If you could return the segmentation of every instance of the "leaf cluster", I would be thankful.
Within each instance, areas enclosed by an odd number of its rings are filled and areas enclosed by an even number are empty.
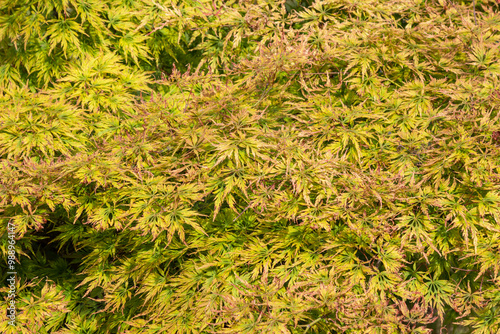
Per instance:
[[[14,329],[22,333],[431,333],[434,328],[485,334],[500,331],[500,153],[500,86],[499,49],[500,23],[498,4],[482,1],[473,12],[470,2],[396,0],[386,1],[203,1],[170,8],[154,4],[182,34],[193,30],[186,45],[196,44],[203,57],[190,71],[173,70],[159,81],[139,63],[151,52],[150,37],[140,33],[149,7],[137,7],[139,18],[112,25],[113,34],[139,33],[128,48],[124,43],[114,52],[104,49],[69,63],[50,89],[31,90],[25,85],[4,85],[0,103],[0,234],[7,235],[7,222],[16,224],[19,277],[18,322],[28,325]],[[71,38],[85,22],[88,36],[97,10],[63,19],[67,3],[49,11],[69,27],[49,36],[49,51],[76,55],[85,43]],[[12,5],[6,17],[14,22],[20,6]],[[13,36],[3,24],[2,36],[32,38],[17,31]],[[2,238],[0,250],[7,257],[7,238]],[[0,325],[1,332],[13,332],[4,320]]]

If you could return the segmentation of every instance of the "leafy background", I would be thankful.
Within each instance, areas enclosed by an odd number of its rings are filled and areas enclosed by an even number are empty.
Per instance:
[[[2,333],[368,333],[498,333],[500,329],[500,170],[499,5],[493,1],[396,0],[384,1],[185,1],[1,0],[0,5],[0,215],[1,253],[7,259],[7,222],[16,223],[18,263],[17,327],[7,325],[7,303],[2,303]]]

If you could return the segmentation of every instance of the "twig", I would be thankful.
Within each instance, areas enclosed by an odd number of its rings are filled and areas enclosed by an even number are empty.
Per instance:
[[[171,21],[167,21],[165,22],[159,26],[153,29],[153,30],[146,34],[146,36],[148,36],[157,31],[162,29],[170,23],[171,23]]]
[[[250,208],[251,204],[249,204],[237,217],[233,219],[233,222],[235,222],[246,210]]]
[[[476,10],[476,0],[474,0],[473,3],[473,13],[475,25],[477,25]]]
[[[307,326],[306,331],[305,329],[304,334],[306,334],[308,331],[313,325],[323,319],[320,316],[319,318],[315,320],[308,325]]]
[[[271,89],[272,88],[272,84],[261,96],[259,100],[253,105],[254,107],[258,105],[259,105],[259,104],[264,98]],[[267,84],[266,87],[267,89]]]

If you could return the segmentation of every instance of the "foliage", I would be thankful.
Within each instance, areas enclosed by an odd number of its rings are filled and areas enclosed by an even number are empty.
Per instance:
[[[29,80],[30,84],[37,86],[47,86],[58,79],[76,62],[83,61],[90,56],[95,56],[101,53],[115,53],[123,57],[128,65],[145,70],[163,71],[170,70],[173,62],[182,58],[178,65],[183,66],[190,62],[195,62],[198,57],[196,53],[187,53],[187,42],[190,37],[189,31],[181,30],[181,26],[169,23],[172,19],[182,17],[182,3],[191,3],[183,1],[179,7],[175,1],[165,0],[156,1],[152,0],[64,0],[60,1],[50,0],[0,0],[0,58],[2,62],[0,69],[0,88],[5,87],[10,82],[18,84]]]
[[[27,15],[25,2],[7,2],[0,27],[4,44],[19,38],[17,63],[9,62],[2,69],[3,85],[0,99],[0,225],[2,255],[7,258],[7,222],[17,225],[18,327],[8,327],[3,303],[2,333],[431,333],[446,328],[450,332],[497,333],[500,331],[500,17],[497,3],[478,0],[474,11],[472,3],[428,0],[202,1],[167,8],[152,2],[92,2],[92,10],[77,9],[91,2],[30,1],[43,17],[43,24],[31,26],[18,15]],[[181,36],[191,33],[183,49],[192,57],[190,71],[173,68],[163,80],[154,78],[146,64],[156,45],[176,45],[150,35],[153,12]],[[63,66],[52,73],[28,56],[47,36],[47,52],[58,53]],[[114,43],[128,34],[135,33],[129,45]],[[37,78],[38,88],[26,84],[30,72]],[[65,23],[67,30],[51,27]]]

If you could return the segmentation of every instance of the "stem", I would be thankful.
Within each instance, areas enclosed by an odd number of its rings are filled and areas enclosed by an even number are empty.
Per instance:
[[[317,319],[312,322],[308,325],[307,326],[306,331],[305,329],[304,334],[306,334],[308,331],[313,325],[323,319],[321,317]]]

